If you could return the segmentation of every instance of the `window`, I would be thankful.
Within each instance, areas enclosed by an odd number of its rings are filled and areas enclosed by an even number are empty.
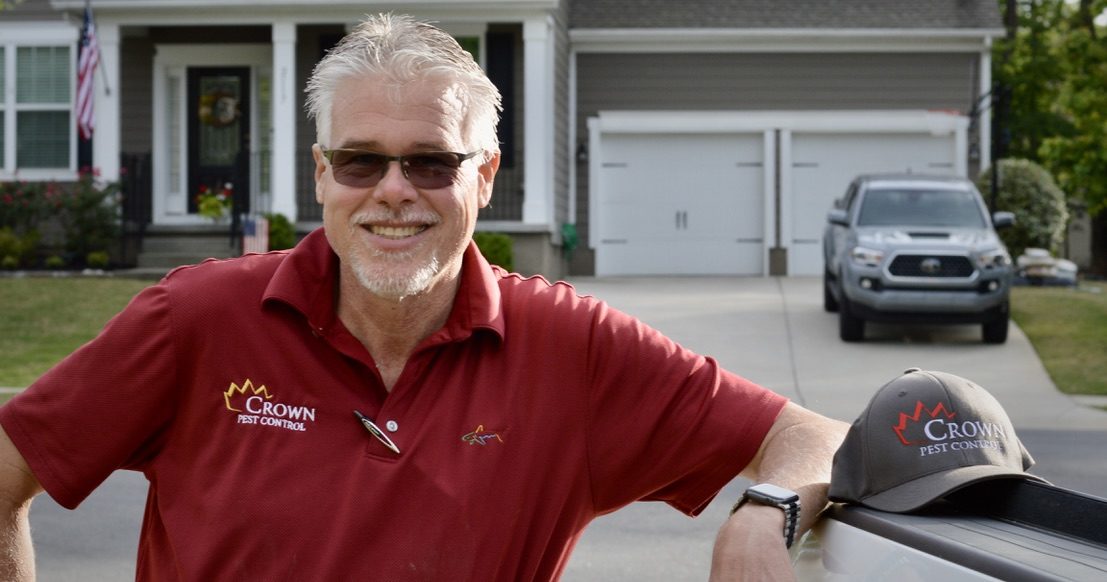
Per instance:
[[[70,122],[71,77],[70,72],[70,47],[20,47],[16,49],[15,101],[16,167],[20,169],[45,169],[68,168],[70,164],[70,142],[73,132]]]
[[[73,113],[76,77],[75,72],[78,31],[72,25],[36,27],[10,26],[0,23],[0,137],[0,178],[9,179],[13,177],[29,180],[70,179],[76,169],[77,135]]]

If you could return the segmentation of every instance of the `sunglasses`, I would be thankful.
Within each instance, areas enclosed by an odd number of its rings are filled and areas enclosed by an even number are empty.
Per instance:
[[[397,156],[390,156],[365,149],[322,149],[323,156],[331,163],[333,177],[339,184],[356,188],[365,188],[375,186],[385,174],[391,161],[398,161],[404,176],[414,187],[426,189],[434,189],[448,187],[454,183],[461,163],[484,151],[480,150],[465,154],[452,152],[428,152]]]

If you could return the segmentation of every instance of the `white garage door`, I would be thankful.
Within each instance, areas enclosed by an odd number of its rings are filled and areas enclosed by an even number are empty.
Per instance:
[[[948,175],[956,173],[956,142],[953,135],[862,133],[806,134],[798,133],[792,135],[791,154],[791,216],[783,218],[790,221],[791,242],[788,258],[789,275],[817,275],[822,273],[823,265],[821,238],[826,222],[826,216],[836,198],[841,196],[852,179],[859,174],[903,172]]]
[[[596,203],[592,217],[597,220],[596,271],[598,275],[693,274],[759,274],[763,273],[764,233],[763,139],[761,134],[604,134],[601,138],[601,152]]]

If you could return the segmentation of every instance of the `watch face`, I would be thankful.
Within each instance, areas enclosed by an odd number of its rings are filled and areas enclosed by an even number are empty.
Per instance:
[[[767,502],[773,504],[783,504],[792,502],[798,500],[798,496],[795,492],[772,484],[764,483],[749,488],[746,492],[747,497],[762,502]]]

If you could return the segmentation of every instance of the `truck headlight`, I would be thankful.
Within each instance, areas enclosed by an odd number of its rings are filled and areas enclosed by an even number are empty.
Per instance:
[[[884,257],[884,251],[872,249],[860,246],[852,248],[850,253],[850,257],[853,263],[861,266],[878,267],[881,263]]]
[[[982,269],[1000,268],[1011,265],[1012,261],[1008,253],[1005,249],[996,249],[980,253],[977,257],[977,264]]]

